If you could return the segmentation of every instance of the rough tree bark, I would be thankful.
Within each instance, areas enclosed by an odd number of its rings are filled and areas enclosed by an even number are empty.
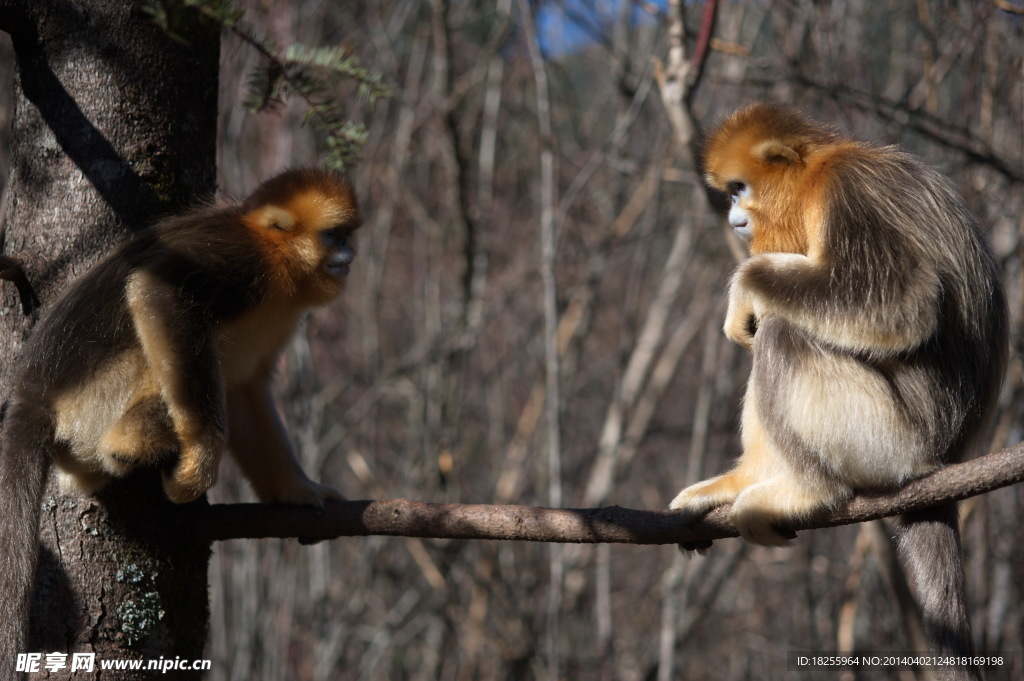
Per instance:
[[[219,39],[216,29],[184,16],[176,32],[188,40],[188,47],[168,38],[132,0],[0,0],[0,28],[11,35],[17,60],[13,148],[3,253],[20,260],[45,310],[68,283],[135,229],[214,191]],[[31,632],[31,651],[94,652],[98,658],[201,658],[207,626],[207,563],[209,544],[199,539],[189,524],[200,504],[180,508],[165,502],[152,474],[114,486],[97,500],[61,496],[52,485],[45,496],[41,533],[42,546]],[[0,314],[0,399],[5,401],[21,347],[40,313],[24,316],[15,286],[3,281]],[[104,672],[103,678],[141,678],[122,672]],[[67,669],[48,678],[64,678]]]

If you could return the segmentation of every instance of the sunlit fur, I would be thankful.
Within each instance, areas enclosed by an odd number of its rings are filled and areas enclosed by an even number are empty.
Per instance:
[[[32,586],[40,499],[50,463],[56,464],[65,486],[89,492],[141,466],[161,466],[165,494],[179,504],[198,498],[215,482],[221,455],[228,448],[261,501],[320,505],[343,496],[336,489],[310,480],[300,468],[269,393],[276,360],[308,308],[331,301],[340,291],[355,254],[351,234],[361,222],[351,185],[339,174],[304,168],[273,177],[242,202],[226,202],[173,217],[139,233],[79,279],[47,312],[27,345],[8,408],[0,462],[0,540],[6,548],[0,561],[0,660],[12,665],[15,652],[24,651],[24,632]]]
[[[721,504],[731,503],[731,518],[745,539],[767,545],[785,545],[788,539],[777,528],[836,506],[858,492],[886,491],[971,454],[993,408],[1006,363],[1008,314],[995,262],[972,215],[947,178],[900,149],[857,142],[785,105],[755,104],[731,114],[708,136],[704,158],[705,178],[712,189],[733,195],[730,222],[747,238],[751,255],[731,277],[725,333],[754,353],[742,418],[743,454],[732,471],[682,490],[670,505],[696,517]],[[904,520],[900,543],[911,574],[915,575],[926,622],[936,649],[963,653],[971,649],[954,506]]]

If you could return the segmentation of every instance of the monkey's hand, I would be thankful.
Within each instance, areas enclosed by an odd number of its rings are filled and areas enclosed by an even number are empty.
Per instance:
[[[179,460],[173,470],[163,477],[164,492],[173,503],[187,503],[195,500],[209,489],[216,482],[221,454],[223,445],[206,446],[197,443],[183,447]]]
[[[757,326],[757,315],[753,300],[749,293],[741,286],[737,285],[738,277],[736,275],[730,288],[729,304],[723,331],[729,339],[751,351]]]

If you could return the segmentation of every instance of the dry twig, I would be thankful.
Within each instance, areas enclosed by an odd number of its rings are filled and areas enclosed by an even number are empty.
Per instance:
[[[611,543],[656,544],[690,543],[739,536],[728,520],[728,507],[717,508],[698,523],[689,525],[676,512],[634,510],[616,506],[588,509],[558,509],[508,505],[458,504],[437,504],[398,499],[331,503],[323,510],[301,507],[249,504],[211,505],[199,520],[203,537],[212,541],[238,538],[297,537],[312,539],[375,535],[463,539],[486,539],[578,543]],[[1024,480],[1024,443],[968,462],[948,466],[926,477],[911,482],[893,494],[881,496],[858,496],[839,509],[794,524],[788,529],[801,530],[851,524],[919,510],[944,502],[961,500]]]

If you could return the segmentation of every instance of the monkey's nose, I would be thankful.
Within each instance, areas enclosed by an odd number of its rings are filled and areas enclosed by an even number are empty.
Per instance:
[[[327,258],[325,263],[327,271],[333,276],[338,277],[347,275],[349,270],[349,265],[353,262],[355,255],[353,250],[346,247],[332,254]]]

